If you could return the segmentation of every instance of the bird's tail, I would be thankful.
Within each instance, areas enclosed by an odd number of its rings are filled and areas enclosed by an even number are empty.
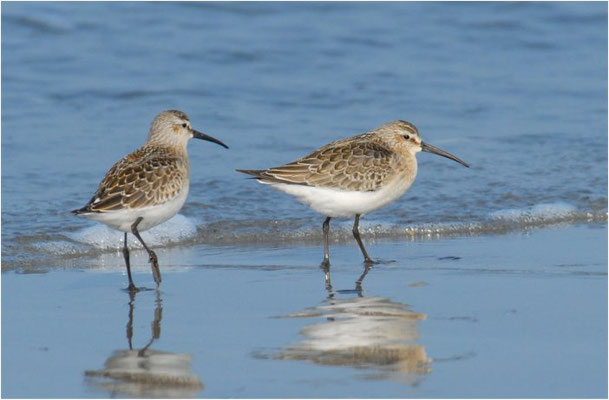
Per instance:
[[[250,175],[254,178],[251,179],[258,179],[262,178],[262,174],[266,171],[264,170],[248,170],[236,169],[237,172],[243,173],[249,175]]]
[[[69,212],[75,215],[79,215],[91,213],[91,211],[88,207],[88,205],[78,209],[72,210]]]

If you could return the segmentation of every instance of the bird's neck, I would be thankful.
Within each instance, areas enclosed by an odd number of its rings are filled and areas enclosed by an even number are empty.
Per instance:
[[[177,152],[181,151],[186,152],[186,148],[188,143],[189,138],[182,135],[175,135],[172,134],[168,135],[150,135],[146,144],[147,145],[157,146],[170,149],[169,148],[173,149]]]
[[[403,161],[402,165],[404,173],[407,179],[414,180],[417,174],[418,165],[417,162],[416,155],[410,151],[406,151],[402,157]]]

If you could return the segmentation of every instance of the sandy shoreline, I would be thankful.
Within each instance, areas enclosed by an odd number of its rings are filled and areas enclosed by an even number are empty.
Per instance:
[[[607,397],[607,225],[581,225],[535,230],[525,233],[422,241],[376,241],[367,247],[372,256],[395,262],[374,266],[357,291],[355,282],[363,272],[359,251],[353,242],[332,246],[331,290],[327,289],[324,274],[318,267],[322,249],[317,246],[235,247],[193,246],[158,251],[164,280],[160,292],[145,291],[132,298],[120,289],[127,285],[120,254],[111,253],[83,262],[82,267],[48,268],[43,273],[21,270],[2,272],[2,397],[160,397]],[[152,287],[152,279],[143,254],[135,253],[135,284]],[[147,363],[146,373],[134,369],[143,356]]]

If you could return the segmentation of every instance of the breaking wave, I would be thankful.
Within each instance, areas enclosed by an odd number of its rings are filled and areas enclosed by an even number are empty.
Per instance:
[[[607,212],[603,210],[581,211],[568,203],[548,203],[517,209],[504,209],[492,212],[485,217],[476,221],[459,220],[450,222],[409,224],[378,222],[371,218],[362,219],[359,230],[366,240],[396,239],[401,240],[420,240],[439,239],[443,237],[467,236],[515,232],[561,224],[594,223],[607,223]],[[143,239],[151,246],[156,248],[202,244],[220,245],[261,244],[271,245],[284,243],[297,244],[321,243],[321,219],[262,219],[224,220],[205,224],[196,219],[178,214],[167,222],[142,233]],[[14,241],[8,240],[3,243],[3,268],[40,264],[87,256],[95,256],[105,253],[119,251],[123,245],[123,233],[111,229],[102,224],[96,224],[82,229],[57,235],[23,236]],[[335,221],[331,229],[331,239],[335,244],[352,240],[351,221]],[[143,247],[133,236],[129,234],[129,248],[139,248]],[[24,260],[23,254],[34,255]]]

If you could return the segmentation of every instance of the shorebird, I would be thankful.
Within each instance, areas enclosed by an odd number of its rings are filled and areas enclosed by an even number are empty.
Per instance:
[[[327,217],[322,226],[324,241],[324,256],[322,267],[329,267],[329,226],[331,218],[354,218],[353,235],[359,246],[366,264],[374,263],[367,253],[359,233],[359,216],[369,213],[394,201],[404,194],[414,182],[417,171],[416,153],[421,151],[433,153],[453,160],[467,167],[467,163],[453,155],[424,142],[420,138],[417,128],[409,122],[398,120],[378,127],[366,133],[329,143],[308,155],[285,165],[264,170],[236,170],[254,177],[259,182],[296,197],[299,201]]]
[[[194,138],[214,142],[226,148],[229,148],[219,140],[193,129],[187,115],[181,111],[169,110],[158,114],[150,126],[148,139],[144,146],[119,160],[106,174],[93,196],[85,206],[71,212],[77,215],[101,222],[117,230],[124,232],[124,242],[123,251],[129,283],[128,291],[138,291],[132,279],[127,238],[127,233],[131,232],[147,251],[157,288],[161,281],[161,276],[156,255],[141,238],[140,233],[166,221],[175,215],[183,206],[189,190],[189,161],[186,148],[189,139]]]

